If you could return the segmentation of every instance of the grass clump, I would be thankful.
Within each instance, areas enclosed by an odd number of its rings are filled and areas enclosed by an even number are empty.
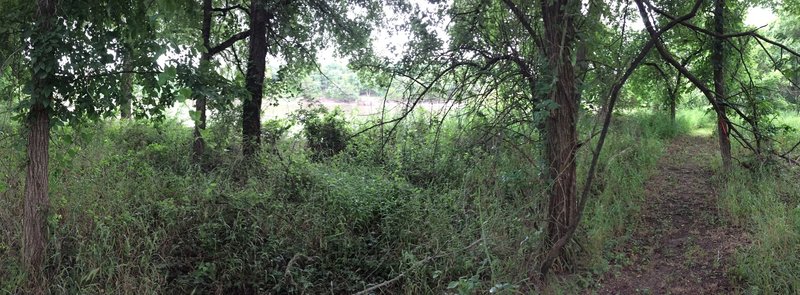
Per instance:
[[[731,224],[745,229],[751,241],[750,245],[737,252],[736,259],[736,267],[733,271],[734,276],[744,281],[748,288],[748,293],[757,294],[793,294],[800,291],[800,279],[797,275],[800,271],[800,196],[800,187],[797,183],[798,171],[792,168],[791,171],[735,171],[725,183],[726,188],[720,195],[720,205],[728,217]]]

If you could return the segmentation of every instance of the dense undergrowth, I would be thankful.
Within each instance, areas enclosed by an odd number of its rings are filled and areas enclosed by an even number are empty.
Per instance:
[[[730,225],[742,228],[749,238],[751,244],[736,253],[736,267],[732,272],[733,276],[742,280],[747,287],[746,292],[750,294],[797,294],[800,290],[800,233],[800,185],[797,181],[800,177],[800,170],[793,164],[788,165],[781,160],[765,163],[749,159],[744,151],[741,160],[759,164],[749,164],[750,170],[739,167],[728,179],[719,180],[724,186],[720,198],[720,208],[725,212]],[[781,137],[777,141],[787,145],[778,147],[782,152],[787,150],[799,139],[792,132]],[[800,122],[795,114],[782,114],[781,121],[795,128],[800,127]]]
[[[190,165],[191,130],[173,122],[104,122],[76,129],[61,127],[54,132],[51,145],[49,239],[46,267],[51,293],[100,294],[217,293],[221,294],[352,293],[403,275],[383,288],[394,293],[417,294],[529,290],[528,275],[542,250],[545,200],[536,143],[517,140],[509,134],[485,132],[484,126],[448,118],[440,127],[430,115],[420,114],[402,124],[387,142],[376,129],[352,139],[339,153],[309,149],[302,133],[280,136],[287,128],[273,121],[275,148],[267,146],[255,161],[243,163],[235,146],[222,146],[237,140],[221,139],[203,169]],[[576,272],[587,278],[607,270],[610,251],[625,235],[628,221],[642,201],[644,183],[669,138],[700,126],[696,116],[681,116],[675,126],[665,117],[642,112],[624,115],[616,121],[600,162],[599,178],[576,244],[569,247],[578,262]],[[24,139],[18,136],[20,126],[6,122],[2,128],[0,147],[0,226],[0,293],[24,293],[20,258],[21,224],[24,177]],[[322,130],[333,125],[342,136],[357,128],[329,114],[311,120]],[[565,290],[588,287],[592,280],[556,280]],[[585,175],[590,153],[586,144],[579,153],[579,175]],[[582,128],[583,140],[591,133],[587,122]],[[758,259],[763,253],[754,252],[743,258]],[[755,220],[769,227],[773,220]]]

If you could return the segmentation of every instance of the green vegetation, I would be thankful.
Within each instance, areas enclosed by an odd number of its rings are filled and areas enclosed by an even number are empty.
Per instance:
[[[752,244],[737,254],[737,267],[732,271],[734,276],[743,280],[749,286],[747,291],[754,294],[767,294],[796,293],[800,288],[800,279],[796,274],[800,269],[800,183],[797,182],[800,172],[797,167],[771,164],[761,165],[750,169],[739,169],[727,179],[720,179],[721,185],[724,189],[720,197],[720,208],[727,214],[730,225],[742,228],[750,238]],[[794,128],[800,127],[800,116],[790,113],[783,113],[780,117],[780,121]],[[781,146],[782,151],[792,146]],[[797,140],[796,134],[788,140]]]
[[[221,153],[213,159],[215,166],[209,173],[197,170],[190,163],[191,130],[169,121],[161,123],[116,121],[58,130],[52,147],[71,151],[55,157],[51,163],[52,215],[48,218],[49,246],[45,268],[50,274],[51,293],[119,293],[128,294],[206,291],[281,293],[297,291],[351,293],[404,273],[407,278],[391,288],[411,293],[430,293],[449,288],[469,293],[497,286],[514,290],[524,284],[528,253],[540,251],[544,217],[537,208],[546,204],[535,168],[530,170],[531,147],[512,147],[496,139],[475,147],[482,134],[463,132],[481,127],[447,120],[440,130],[430,123],[430,114],[416,113],[413,119],[401,126],[395,139],[385,147],[383,159],[376,159],[377,133],[367,134],[335,156],[315,154],[314,145],[299,149],[314,132],[283,136],[274,151],[264,150],[249,168],[247,180],[237,179],[237,165],[243,158],[235,152]],[[602,271],[608,251],[625,231],[625,222],[638,208],[648,173],[661,153],[664,142],[679,132],[658,115],[639,113],[621,118],[601,164],[606,172],[598,184],[603,192],[589,206],[582,240],[586,251],[580,254],[583,265]],[[24,160],[20,141],[4,141],[1,176],[12,186],[4,189],[0,217],[7,230],[0,241],[4,268],[0,274],[3,293],[19,293],[25,280],[15,247],[21,235],[21,221],[16,216],[22,197],[19,169]],[[18,124],[5,125],[2,130],[20,132]],[[342,121],[333,128],[352,128]]]
[[[747,291],[756,294],[789,294],[800,290],[800,281],[796,274],[800,269],[800,197],[800,187],[797,182],[798,172],[795,168],[788,172],[762,171],[755,175],[748,171],[738,171],[725,182],[726,188],[721,197],[720,206],[730,216],[731,224],[742,228],[751,239],[751,246],[738,252],[736,258],[737,266],[732,272],[733,276],[741,279],[749,286]]]
[[[739,1],[415,0],[106,0],[100,1],[0,0],[0,219],[0,294],[446,294],[675,293],[800,293],[800,189],[800,98],[800,1]],[[774,17],[769,27],[758,23]]]

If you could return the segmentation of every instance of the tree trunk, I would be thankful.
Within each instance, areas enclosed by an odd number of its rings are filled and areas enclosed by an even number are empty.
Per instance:
[[[549,242],[553,243],[567,234],[571,220],[575,218],[577,212],[576,183],[576,165],[575,160],[577,144],[577,118],[578,98],[574,68],[571,59],[574,32],[572,17],[567,11],[569,5],[576,5],[568,0],[541,0],[543,14],[545,37],[544,44],[550,70],[556,79],[547,96],[559,106],[545,119],[545,157],[548,164],[547,174],[551,182],[549,190],[548,221],[547,236]],[[566,255],[562,252],[562,261],[569,263]]]
[[[26,267],[30,276],[29,281],[36,282],[35,290],[43,290],[41,272],[44,260],[44,251],[46,246],[45,223],[47,213],[49,208],[48,185],[48,163],[49,157],[48,153],[49,141],[49,116],[42,103],[37,103],[31,110],[29,115],[28,160],[25,191],[24,214],[24,257]]]
[[[207,98],[203,95],[195,95],[195,110],[198,115],[197,121],[195,123],[193,135],[194,136],[193,149],[193,161],[196,163],[200,163],[205,152],[205,144],[202,133],[206,128],[206,122]],[[201,56],[201,70],[211,61],[211,54],[209,51],[211,48],[210,40],[212,13],[212,0],[203,0],[203,18],[201,32],[203,45],[206,51]]]
[[[263,86],[265,74],[265,61],[267,49],[267,40],[266,36],[267,16],[266,4],[261,0],[251,0],[250,21],[251,34],[249,40],[249,49],[248,66],[246,76],[246,88],[250,94],[250,98],[244,101],[242,118],[243,154],[246,157],[251,157],[258,149],[260,145],[260,113],[263,94]]]
[[[195,123],[193,135],[194,136],[193,149],[193,161],[196,163],[200,163],[205,152],[205,144],[204,139],[202,135],[202,131],[206,129],[206,96],[198,95],[195,99],[195,110],[198,115],[198,121]]]
[[[121,87],[120,108],[121,118],[126,119],[130,119],[132,111],[133,89],[133,74],[129,72],[133,69],[128,59],[132,57],[126,57],[125,63],[123,66],[122,83]]]
[[[713,39],[711,58],[714,72],[714,84],[716,101],[719,106],[720,112],[725,113],[725,88],[724,63],[725,65],[723,39],[718,37]],[[720,151],[723,165],[723,171],[728,172],[731,168],[731,145],[729,136],[727,123],[723,114],[717,113]],[[720,35],[724,35],[724,0],[714,0],[714,32]]]
[[[673,124],[675,124],[676,116],[676,107],[677,103],[676,99],[678,99],[674,96],[672,96],[671,98],[670,96],[669,110],[670,122]]]
[[[44,262],[47,236],[46,231],[46,218],[49,208],[48,186],[49,134],[50,130],[49,113],[49,107],[52,103],[52,80],[57,66],[56,59],[52,51],[54,38],[51,34],[55,12],[55,2],[50,0],[37,0],[37,27],[35,32],[32,56],[38,57],[36,63],[31,66],[34,70],[32,77],[32,86],[31,107],[28,117],[28,124],[29,130],[27,152],[28,158],[24,200],[23,233],[23,262],[28,275],[29,291],[34,294],[44,294],[46,289],[44,277],[42,271]]]
[[[680,92],[681,82],[681,75],[679,72],[676,77],[675,85],[670,94],[669,100],[669,110],[671,122],[673,124],[675,124],[676,116],[676,112],[678,101],[678,97]]]

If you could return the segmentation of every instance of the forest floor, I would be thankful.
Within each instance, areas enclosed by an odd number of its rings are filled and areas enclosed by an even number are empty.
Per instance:
[[[748,244],[748,239],[742,230],[723,224],[716,202],[717,195],[713,181],[714,171],[710,165],[710,159],[715,156],[716,141],[711,137],[683,136],[673,141],[659,162],[657,170],[650,179],[646,191],[646,202],[643,206],[630,241],[620,249],[626,258],[613,262],[612,269],[600,281],[601,287],[596,291],[600,294],[707,294],[734,293],[738,286],[728,278],[728,270],[733,267],[733,253],[739,247]]]

